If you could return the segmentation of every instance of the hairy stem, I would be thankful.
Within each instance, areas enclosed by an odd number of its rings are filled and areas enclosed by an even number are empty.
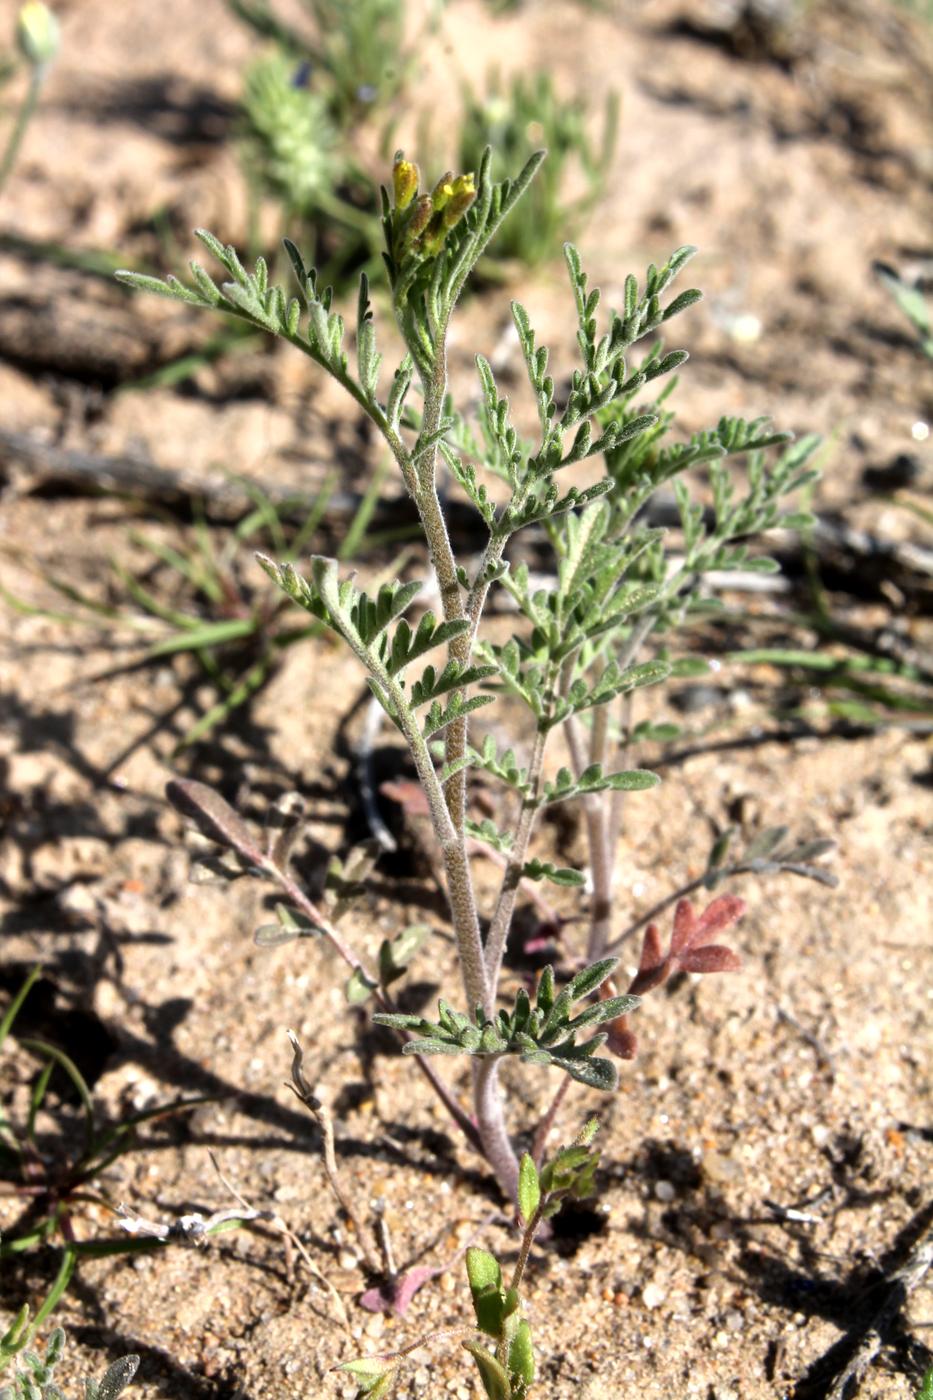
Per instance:
[[[582,804],[587,836],[591,884],[590,926],[587,947],[587,961],[594,961],[602,957],[611,933],[613,861],[609,835],[609,811],[605,793],[589,793],[583,797]],[[578,779],[585,767],[581,727],[576,716],[570,716],[563,726],[574,776]],[[609,708],[604,706],[598,708],[597,715]]]
[[[517,1199],[519,1164],[506,1128],[501,1091],[498,1083],[499,1055],[474,1059],[474,1099],[477,1123],[484,1154],[506,1198],[513,1202]]]
[[[461,586],[457,576],[457,567],[436,485],[438,449],[435,443],[419,470],[420,484],[418,507],[423,522],[436,575],[445,621],[462,620],[465,616]],[[440,425],[447,389],[445,327],[441,328],[433,374],[424,382],[425,409],[421,433],[434,433]],[[462,836],[466,815],[466,771],[462,770],[447,783],[446,800],[455,828]],[[464,716],[449,726],[445,738],[445,758],[448,765],[458,762],[466,752],[467,720]],[[466,633],[451,640],[448,654],[463,665],[467,664],[471,646],[470,634]]]
[[[402,727],[429,797],[433,824],[442,848],[447,879],[449,905],[457,943],[462,980],[469,1007],[482,1005],[490,1018],[494,1012],[497,976],[490,978],[484,957],[472,876],[466,848],[466,770],[452,776],[443,795],[444,811],[440,810],[435,797],[439,784],[427,746],[409,714]],[[445,621],[461,620],[465,614],[456,562],[436,487],[438,449],[435,443],[416,464],[418,487],[414,494],[435,571]],[[474,1104],[477,1130],[484,1154],[507,1198],[514,1201],[517,1193],[518,1163],[508,1135],[495,1060],[490,1063],[480,1062],[474,1074]],[[435,358],[430,375],[422,374],[425,404],[421,429],[422,437],[437,432],[441,421],[447,389],[446,322],[435,330]],[[445,755],[448,764],[456,764],[466,753],[468,730],[465,716],[446,728]],[[466,666],[472,645],[472,631],[450,641],[448,656]],[[404,704],[398,707],[399,716],[406,714]]]
[[[531,835],[537,812],[544,751],[547,736],[545,728],[539,724],[528,771],[528,790],[524,799],[509,861],[501,884],[497,902],[487,934],[485,956],[488,992],[485,1008],[487,1016],[491,1019],[495,1009],[495,1000],[508,933],[511,923]]]

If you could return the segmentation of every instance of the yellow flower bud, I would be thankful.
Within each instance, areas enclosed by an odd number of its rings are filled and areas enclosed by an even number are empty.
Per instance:
[[[435,211],[440,211],[447,205],[453,193],[453,174],[449,170],[436,184],[432,193],[433,207]]]
[[[59,24],[54,14],[41,0],[29,0],[21,7],[18,17],[16,33],[17,44],[22,55],[33,67],[42,67],[50,63],[58,52],[60,36]]]
[[[442,211],[436,211],[419,242],[419,251],[426,257],[435,257],[440,250],[445,238],[446,230],[444,221],[447,210]]]
[[[419,171],[417,165],[404,159],[400,152],[395,161],[393,169],[393,179],[395,206],[397,210],[405,210],[411,203],[418,190],[419,180]]]
[[[413,209],[408,223],[404,231],[404,248],[412,249],[419,237],[427,227],[433,215],[433,207],[431,195],[424,195],[419,198]]]
[[[443,211],[444,225],[445,230],[451,229],[463,216],[475,201],[476,195],[473,172],[460,176],[452,183],[451,196]]]

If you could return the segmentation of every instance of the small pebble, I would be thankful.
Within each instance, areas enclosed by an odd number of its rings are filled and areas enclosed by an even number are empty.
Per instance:
[[[708,1181],[718,1184],[724,1184],[734,1182],[740,1179],[742,1174],[741,1166],[730,1156],[714,1151],[705,1151],[701,1159],[701,1167],[704,1175]]]
[[[646,1285],[642,1291],[642,1301],[645,1307],[652,1309],[656,1308],[662,1304],[666,1297],[666,1290],[659,1284],[653,1282]]]
[[[670,1202],[674,1200],[676,1195],[676,1190],[671,1182],[664,1180],[659,1180],[655,1185],[654,1190],[656,1198],[663,1202]]]

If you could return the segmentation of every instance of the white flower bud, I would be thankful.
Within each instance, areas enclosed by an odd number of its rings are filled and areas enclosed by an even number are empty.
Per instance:
[[[33,67],[43,67],[52,62],[58,52],[60,39],[60,29],[58,20],[49,8],[39,0],[28,0],[20,9],[17,23],[16,40],[21,54]]]

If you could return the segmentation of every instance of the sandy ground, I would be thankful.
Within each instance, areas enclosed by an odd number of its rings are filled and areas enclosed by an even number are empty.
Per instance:
[[[280,1216],[299,1236],[341,1303],[292,1261],[272,1228],[130,1258],[85,1260],[57,1315],[72,1339],[65,1375],[95,1372],[128,1350],[141,1354],[139,1395],[254,1399],[353,1394],[329,1369],[356,1352],[389,1349],[468,1315],[460,1251],[472,1235],[509,1258],[516,1246],[493,1187],[389,1039],[344,1005],[340,967],[310,942],[265,951],[250,938],[271,898],[259,885],[192,886],[182,825],[162,796],[173,771],[214,783],[254,815],[269,796],[297,787],[312,813],[299,864],[310,880],[363,833],[351,751],[360,729],[361,675],[324,639],[293,648],[270,684],[226,730],[176,759],[175,741],[214,698],[182,661],[91,681],[140,652],[129,626],[81,627],[8,609],[0,659],[2,990],[8,997],[37,959],[45,970],[20,1032],[52,1037],[80,1063],[105,1119],[191,1094],[214,1102],[143,1131],[140,1148],[106,1170],[106,1194],[156,1222],[229,1208],[233,1198],[209,1159],[252,1205]],[[735,883],[750,907],[733,940],[745,958],[742,974],[674,985],[640,1011],[641,1053],[610,1100],[576,1088],[558,1123],[569,1137],[590,1110],[602,1114],[601,1194],[534,1255],[527,1285],[544,1397],[820,1398],[885,1295],[882,1283],[930,1225],[930,739],[922,724],[799,732],[776,720],[777,671],[726,668],[697,714],[655,698],[651,712],[686,725],[682,740],[638,754],[665,782],[630,801],[620,856],[619,927],[701,871],[713,832],[733,822],[747,839],[768,824],[836,841],[837,889],[787,877]],[[495,21],[483,5],[456,0],[425,66],[420,99],[443,134],[450,72],[531,61],[550,67],[563,90],[621,91],[623,127],[611,187],[580,240],[592,277],[612,299],[626,273],[688,241],[701,247],[693,278],[708,295],[678,330],[692,357],[677,397],[686,429],[736,411],[825,435],[819,512],[890,540],[929,544],[929,530],[863,475],[910,453],[918,493],[930,485],[930,455],[911,430],[933,413],[930,372],[869,268],[876,257],[911,267],[930,258],[933,30],[896,5],[812,3],[777,55],[723,42],[715,3],[616,3],[602,12],[542,3]],[[228,135],[250,38],[220,2],[61,0],[64,50],[0,211],[0,428],[64,450],[140,457],[213,486],[231,469],[283,488],[313,490],[337,463],[342,490],[359,489],[378,460],[375,446],[333,389],[295,356],[251,350],[203,370],[180,388],[120,393],[120,384],[203,342],[209,327],[178,309],[11,251],[9,236],[119,252],[164,271],[153,215],[166,210],[180,261],[195,222],[241,239],[246,207]],[[91,498],[4,448],[0,582],[20,598],[67,612],[48,575],[117,605],[121,588],[109,561],[147,568],[134,527],[174,542],[192,528],[175,515],[114,496]],[[296,1028],[337,1121],[340,1161],[362,1200],[383,1199],[399,1259],[451,1265],[399,1319],[366,1313],[354,1242],[326,1190],[313,1125],[283,1085],[290,1064],[284,1026]],[[395,810],[403,845],[381,867],[349,929],[368,952],[403,923],[429,921],[433,935],[415,975],[423,1005],[458,985],[430,852]],[[911,1295],[859,1393],[907,1400],[930,1361],[931,1291]],[[872,631],[898,626],[922,653],[930,621],[894,583],[870,596],[831,595],[840,618]],[[455,385],[473,393],[469,353],[501,344],[508,296],[488,290],[463,307],[451,353]],[[569,301],[559,260],[516,287],[557,356],[573,353]],[[414,1359],[399,1396],[478,1394],[465,1357],[439,1344]],[[48,1249],[2,1265],[0,1304],[8,1314],[48,1286],[56,1261]],[[547,1071],[508,1074],[513,1127],[527,1130],[554,1092]],[[567,864],[584,861],[583,833],[572,821],[545,826],[541,849]],[[0,1061],[4,1097],[21,1113],[34,1064],[22,1053]],[[75,1105],[63,1099],[41,1129],[66,1147],[78,1130]],[[91,1203],[75,1217],[79,1239],[113,1231],[109,1216]],[[4,1199],[0,1224],[9,1230],[22,1202]],[[400,769],[389,742],[378,753],[386,775]],[[482,864],[479,887],[488,901],[496,873]],[[555,902],[569,918],[581,909],[564,891]],[[262,578],[247,558],[244,587]]]

